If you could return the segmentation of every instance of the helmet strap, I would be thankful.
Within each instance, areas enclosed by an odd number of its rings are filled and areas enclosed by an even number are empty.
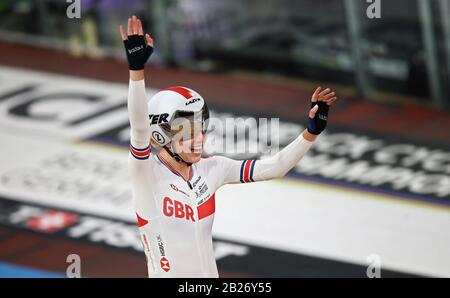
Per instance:
[[[182,162],[186,164],[187,166],[191,166],[192,164],[193,163],[189,163],[183,160],[178,154],[173,152],[172,152],[166,145],[162,147],[166,150],[166,151],[174,160],[178,162]]]

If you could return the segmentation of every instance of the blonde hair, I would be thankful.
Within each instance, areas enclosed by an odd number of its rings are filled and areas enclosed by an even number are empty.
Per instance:
[[[151,138],[150,139],[150,145],[153,150],[153,148],[159,151],[162,149],[162,146],[156,142]]]

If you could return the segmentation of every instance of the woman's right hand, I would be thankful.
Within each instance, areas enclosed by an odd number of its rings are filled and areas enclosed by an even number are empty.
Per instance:
[[[125,47],[126,53],[127,58],[130,70],[135,71],[143,70],[146,63],[153,52],[153,40],[149,34],[145,34],[145,39],[141,21],[135,16],[131,16],[133,17],[128,19],[128,23],[127,34],[121,24],[119,30]]]

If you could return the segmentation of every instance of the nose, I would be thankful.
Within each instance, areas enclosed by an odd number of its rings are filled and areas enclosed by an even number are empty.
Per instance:
[[[202,144],[204,137],[203,133],[200,131],[195,133],[193,141],[195,145],[197,145]]]

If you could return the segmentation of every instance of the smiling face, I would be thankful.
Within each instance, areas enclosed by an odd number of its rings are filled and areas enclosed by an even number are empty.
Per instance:
[[[172,149],[186,162],[193,164],[200,161],[203,150],[204,145],[206,138],[206,134],[201,132],[196,133],[194,137],[190,139],[184,140],[178,140],[175,144],[175,149],[172,142]]]
[[[174,124],[172,128],[172,150],[176,153],[185,161],[189,163],[196,163],[201,159],[201,155],[203,151],[203,147],[206,139],[206,132],[204,127],[204,123],[200,121],[192,121],[192,119],[184,119],[179,122]]]

